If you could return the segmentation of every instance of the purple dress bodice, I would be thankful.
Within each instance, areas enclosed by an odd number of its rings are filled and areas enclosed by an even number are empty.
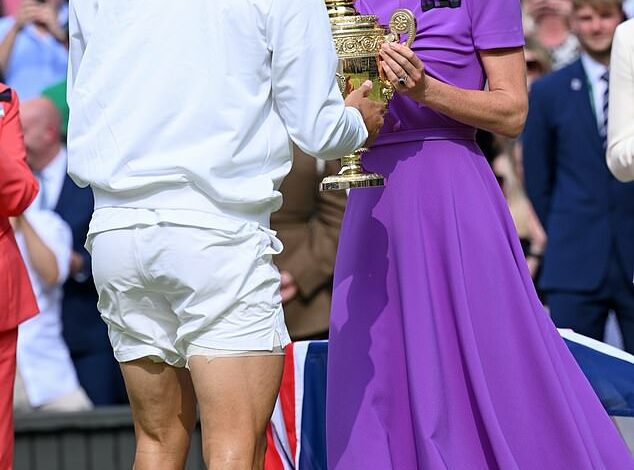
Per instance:
[[[375,0],[358,0],[356,6],[360,13],[377,15],[381,24],[388,25],[392,13],[399,8],[407,8],[413,12],[417,20],[417,36],[411,47],[424,62],[426,71],[429,75],[444,82],[465,89],[483,89],[486,79],[478,53],[479,49],[490,49],[522,46],[524,41],[521,22],[520,10],[515,0],[462,0],[457,7],[439,7],[423,11],[420,0],[403,0],[397,1]],[[466,126],[409,99],[397,94],[390,104],[383,133],[387,133],[419,129],[464,127]]]

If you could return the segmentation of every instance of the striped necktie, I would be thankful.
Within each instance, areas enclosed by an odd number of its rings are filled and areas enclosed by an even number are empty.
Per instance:
[[[607,71],[601,76],[601,80],[605,82],[605,90],[603,96],[603,107],[602,105],[603,119],[601,133],[601,137],[604,150],[607,148],[607,130],[608,122],[609,100],[609,72]]]

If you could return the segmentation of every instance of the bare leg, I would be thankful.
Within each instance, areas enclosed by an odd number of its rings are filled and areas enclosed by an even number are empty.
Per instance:
[[[175,368],[163,363],[155,363],[149,359],[141,359],[121,364],[133,415],[137,445],[134,466],[134,470],[180,470],[184,468],[190,443],[190,437],[196,422],[196,403],[190,376],[186,369]]]
[[[210,360],[201,356],[194,356],[189,362],[192,378],[198,399],[202,428],[204,457],[209,470],[263,470],[266,447],[266,428],[271,416],[280,384],[284,361],[281,355],[264,355],[248,357],[218,357]]]

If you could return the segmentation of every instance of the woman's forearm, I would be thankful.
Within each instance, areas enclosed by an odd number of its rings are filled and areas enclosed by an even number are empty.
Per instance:
[[[453,119],[469,125],[509,137],[516,137],[522,131],[528,110],[528,103],[524,55],[521,47],[478,51],[487,79],[488,87],[487,91],[462,89],[440,81],[427,74],[422,60],[410,49],[404,45],[393,43],[384,43],[381,48],[382,68],[387,78],[398,92]]]
[[[502,90],[489,90],[485,91],[461,89],[444,83],[431,77],[427,77],[428,83],[425,90],[425,95],[419,98],[420,102],[433,109],[456,120],[471,126],[509,137],[516,137],[522,131],[528,110],[527,102],[524,95],[508,93]]]

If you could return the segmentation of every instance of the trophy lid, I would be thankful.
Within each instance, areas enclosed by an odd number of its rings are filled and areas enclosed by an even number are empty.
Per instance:
[[[328,14],[330,18],[346,16],[355,16],[359,14],[354,7],[354,1],[346,0],[325,0],[326,5]]]

